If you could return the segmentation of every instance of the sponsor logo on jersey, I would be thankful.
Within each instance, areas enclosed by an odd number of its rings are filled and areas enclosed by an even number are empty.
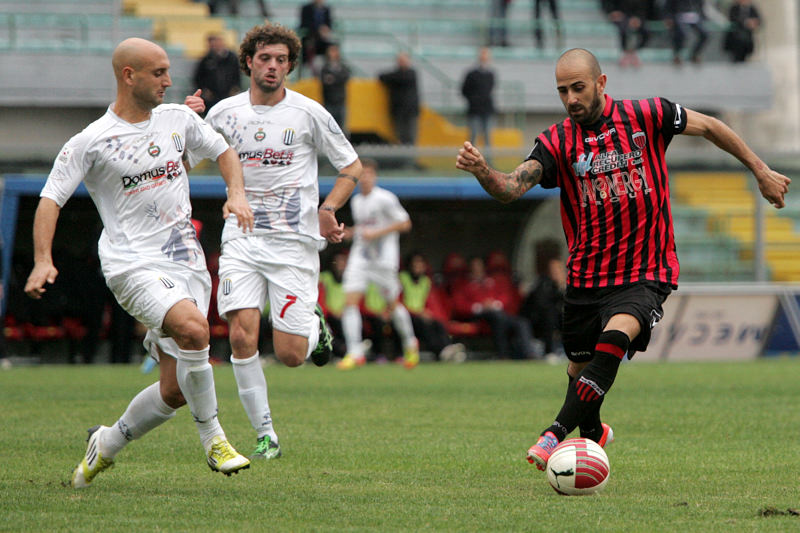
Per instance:
[[[602,205],[604,201],[609,200],[613,203],[618,203],[622,197],[636,198],[639,193],[649,194],[652,190],[649,186],[646,172],[644,168],[638,167],[632,169],[591,179],[582,180],[580,184],[582,196],[582,206],[584,207],[591,203]]]
[[[294,140],[296,132],[291,128],[285,128],[282,133],[282,139],[284,144],[288,146],[292,144]]]
[[[596,136],[592,136],[584,138],[584,142],[589,143],[596,143],[610,137],[616,133],[616,128],[611,128],[611,129]]]
[[[263,130],[263,128],[259,128],[257,132],[254,135],[254,139],[259,142],[263,141],[265,139],[266,135],[266,134]]]
[[[174,145],[176,149],[179,153],[182,153],[184,149],[184,145],[182,137],[179,133],[175,132],[173,132],[171,136]]]
[[[577,176],[581,177],[585,177],[591,168],[594,155],[593,153],[587,154],[581,154],[577,162],[573,163],[573,167],[575,172]]]
[[[154,142],[151,142],[147,150],[149,155],[153,157],[157,157],[160,153],[160,151],[161,151],[159,146],[154,144]]]
[[[168,161],[165,165],[153,168],[136,175],[122,176],[122,184],[126,194],[130,194],[157,187],[182,175],[183,171],[183,166],[180,160]]]
[[[241,164],[246,167],[279,165],[284,166],[292,164],[294,155],[294,152],[290,150],[276,150],[272,148],[268,148],[264,150],[239,152]]]

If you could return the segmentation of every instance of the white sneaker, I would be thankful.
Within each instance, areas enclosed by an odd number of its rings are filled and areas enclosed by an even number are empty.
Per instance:
[[[464,361],[466,358],[466,351],[465,346],[461,343],[455,343],[447,346],[440,351],[440,360],[450,362],[450,361],[459,363]]]
[[[87,450],[83,459],[75,468],[72,474],[71,483],[72,487],[77,489],[88,487],[96,475],[105,470],[111,467],[114,463],[113,459],[108,459],[103,457],[99,449],[98,441],[102,431],[110,428],[106,426],[99,425],[88,429]]]

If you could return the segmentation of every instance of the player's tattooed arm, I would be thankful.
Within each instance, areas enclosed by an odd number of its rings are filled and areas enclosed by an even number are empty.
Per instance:
[[[358,184],[359,178],[360,177],[342,172],[337,175],[337,179],[340,178],[351,180],[353,183]]]
[[[490,167],[483,156],[474,146],[467,142],[459,152],[456,167],[472,173],[487,192],[496,199],[505,203],[518,199],[527,191],[540,182],[542,175],[542,164],[535,160],[529,160],[522,163],[512,172],[508,174],[500,172]]]

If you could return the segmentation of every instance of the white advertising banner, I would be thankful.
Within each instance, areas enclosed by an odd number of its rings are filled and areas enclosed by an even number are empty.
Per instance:
[[[664,319],[653,329],[651,342],[646,352],[636,354],[633,360],[732,360],[753,359],[761,355],[779,305],[778,294],[726,294],[722,292],[704,293],[686,293],[674,292],[664,304]]]

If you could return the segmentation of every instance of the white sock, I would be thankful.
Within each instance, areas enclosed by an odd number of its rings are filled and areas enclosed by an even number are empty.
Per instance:
[[[259,438],[269,434],[271,440],[277,442],[277,436],[274,430],[268,400],[268,389],[259,358],[259,354],[257,350],[254,355],[245,359],[238,359],[231,356],[231,361],[235,378],[237,383],[239,396],[248,417]]]
[[[405,349],[412,348],[417,346],[417,340],[414,334],[412,321],[409,313],[406,307],[398,302],[393,311],[392,316],[393,323],[401,338]]]
[[[160,393],[160,383],[156,382],[139,392],[129,404],[125,412],[119,419],[116,424],[100,435],[99,442],[101,453],[108,458],[112,458],[125,446],[131,441],[140,438],[146,433],[175,416],[176,410],[164,403]]]
[[[313,321],[311,331],[308,338],[308,346],[307,350],[306,359],[308,359],[317,346],[320,336],[320,324],[317,315],[313,315],[316,320]]]
[[[359,357],[363,357],[362,340],[362,318],[358,306],[346,306],[342,314],[342,326],[346,344],[347,353]]]
[[[217,419],[217,402],[212,368],[208,360],[209,346],[202,350],[185,350],[179,349],[177,364],[177,380],[195,421],[201,440],[206,450],[210,449],[211,440],[216,436],[226,437]]]

